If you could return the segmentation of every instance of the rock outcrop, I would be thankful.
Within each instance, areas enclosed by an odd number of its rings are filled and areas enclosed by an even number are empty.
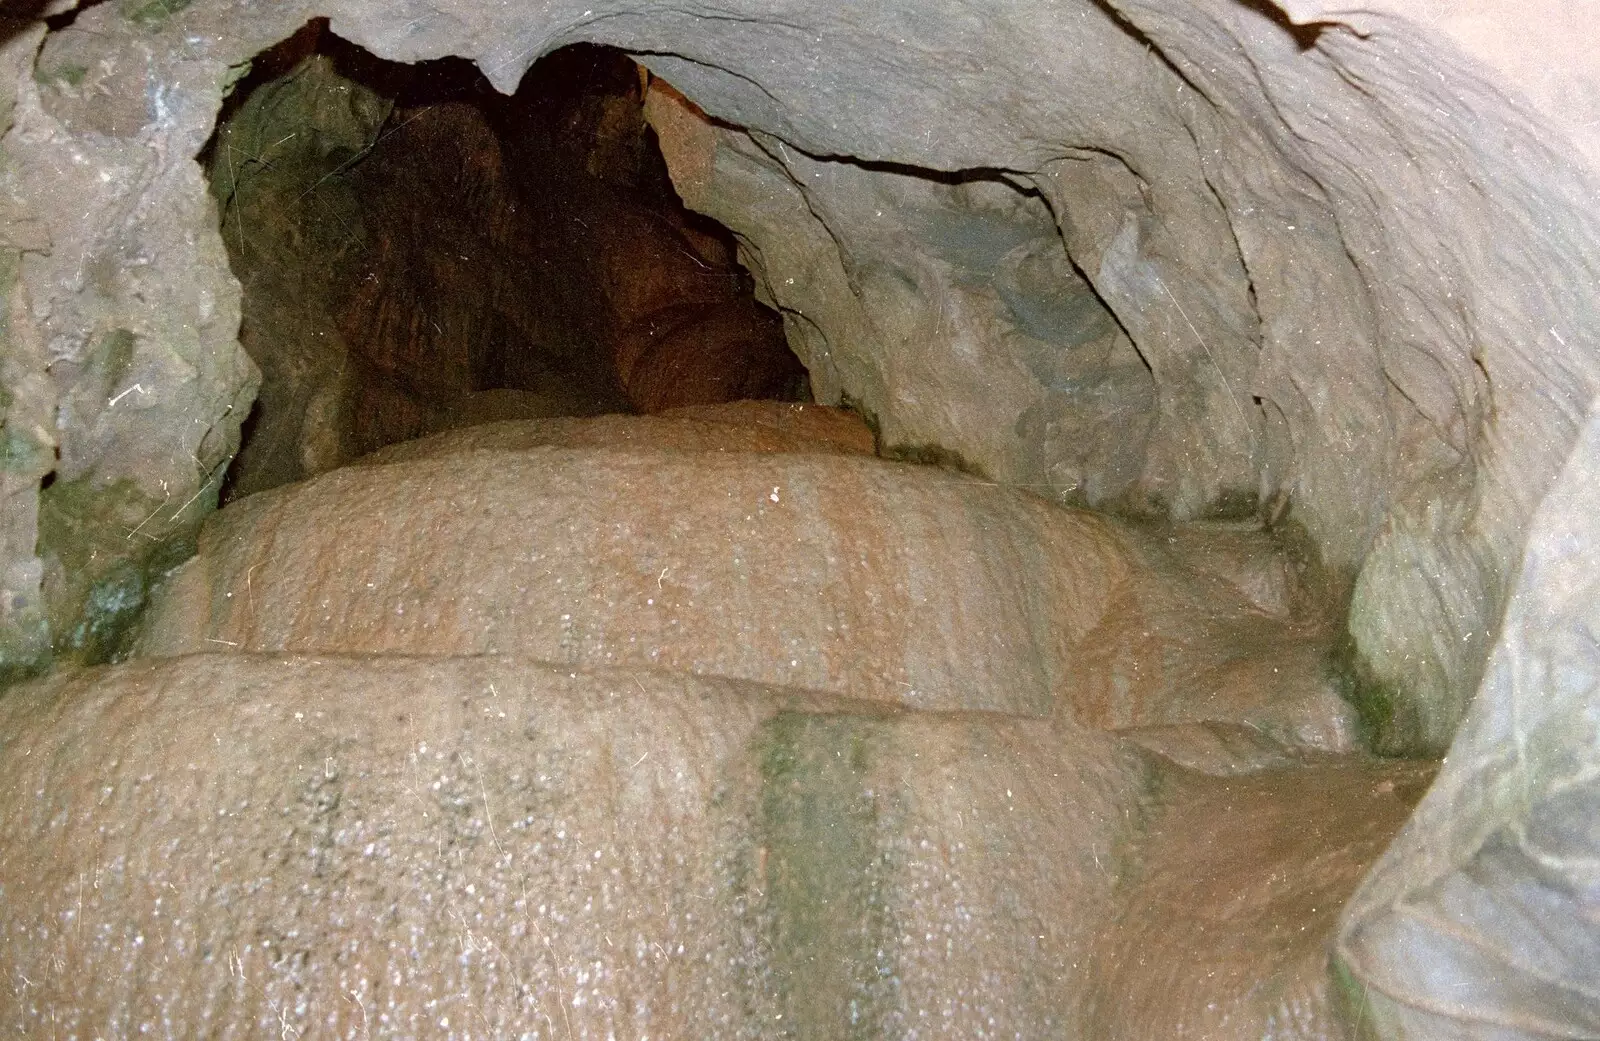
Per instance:
[[[325,8],[333,33],[390,60],[466,57],[506,92],[554,44],[584,39],[632,51],[676,91],[652,90],[652,119],[681,195],[735,230],[762,299],[778,309],[821,403],[850,399],[878,420],[886,447],[962,460],[994,479],[1078,501],[1187,517],[1286,511],[1353,583],[1349,669],[1387,749],[1442,750],[1482,668],[1527,518],[1554,474],[1594,391],[1595,181],[1544,114],[1521,105],[1454,44],[1389,14],[1347,14],[1330,5],[1269,5],[1120,3],[967,5],[947,0],[901,15],[866,6],[786,20],[747,0],[690,17],[667,9],[623,16],[442,0],[403,13],[347,0]],[[268,45],[293,35],[314,12],[293,2],[262,11],[206,2],[90,7],[54,33],[12,36],[7,181],[16,269],[6,377],[17,411],[6,609],[18,648],[110,624],[154,568],[147,537],[180,544],[214,494],[254,389],[254,373],[231,339],[237,298],[195,166],[224,91]],[[81,524],[30,549],[36,482],[53,468],[63,489],[91,493]],[[105,544],[86,576],[68,578],[64,538]],[[1513,73],[1520,44],[1491,47],[1451,20],[1460,40]],[[111,548],[138,507],[154,519],[128,547]],[[1595,82],[1587,66],[1574,68],[1562,95],[1578,97]]]
[[[198,555],[176,572],[148,619],[140,651],[166,655],[217,650],[305,653],[507,654],[586,667],[626,665],[792,686],[917,708],[1067,715],[1086,726],[1122,727],[1212,720],[1253,726],[1287,742],[1342,751],[1353,743],[1355,720],[1329,675],[1330,618],[1307,608],[1287,561],[1269,539],[1219,529],[1197,543],[1143,532],[956,473],[838,453],[784,454],[661,450],[624,437],[625,447],[562,448],[549,443],[565,430],[581,436],[589,421],[555,428],[530,423],[521,437],[542,447],[485,451],[445,439],[419,458],[355,467],[239,501],[207,524]]]
[[[734,263],[731,236],[703,233],[675,197],[643,121],[639,69],[620,54],[589,49],[563,52],[510,99],[496,95],[478,72],[459,60],[411,67],[381,61],[329,34],[319,19],[268,52],[230,96],[205,157],[231,263],[245,290],[240,340],[264,373],[249,436],[230,472],[228,494],[246,494],[320,473],[384,446],[457,425],[500,419],[661,410],[751,398],[794,398],[804,372],[784,342],[781,321],[751,298],[749,279]]]
[[[652,418],[502,424],[390,449],[389,457],[233,503],[207,523],[200,553],[160,590],[136,663],[57,676],[0,700],[0,827],[16,839],[0,852],[0,972],[31,981],[0,1021],[19,1032],[139,1033],[160,1022],[187,1034],[271,1030],[517,1036],[962,1037],[993,1031],[1030,1037],[1336,1038],[1341,1026],[1326,963],[1337,911],[1426,785],[1432,766],[1326,754],[1350,726],[1315,657],[1278,653],[1280,644],[1331,639],[1278,546],[1243,530],[1174,528],[1158,537],[965,476],[840,450],[845,418],[826,409],[749,405]],[[740,416],[787,420],[801,452],[733,451],[700,443],[714,428],[738,446]]]
[[[354,465],[370,465],[443,455],[549,447],[579,448],[600,447],[701,452],[800,453],[831,452],[872,455],[875,449],[874,435],[855,414],[826,406],[766,401],[745,401],[716,406],[686,407],[651,416],[606,415],[586,418],[563,416],[544,418],[537,422],[490,421],[451,432],[397,444],[356,460]]]
[[[1600,1035],[1600,831],[1600,787],[1595,774],[1595,750],[1600,747],[1600,575],[1594,566],[1600,530],[1600,420],[1593,415],[1560,478],[1534,518],[1520,576],[1490,666],[1444,770],[1411,821],[1345,911],[1339,944],[1340,970],[1348,974],[1351,1009],[1382,1037],[1537,1038]]]
[[[1199,518],[1270,519],[1279,531],[1299,526],[1345,593],[1342,681],[1377,749],[1437,755],[1457,742],[1433,797],[1345,918],[1340,971],[1360,1020],[1385,1038],[1438,1030],[1495,1038],[1595,1033],[1592,933],[1523,929],[1531,919],[1584,924],[1592,902],[1593,653],[1587,641],[1592,451],[1584,447],[1537,522],[1600,386],[1599,73],[1576,9],[1559,1],[1442,6],[1429,0],[935,1],[811,6],[718,0],[696,6],[341,0],[131,0],[127,3],[23,5],[0,18],[0,675],[122,655],[145,602],[214,506],[260,379],[239,338],[241,296],[200,164],[225,99],[263,52],[325,16],[332,34],[388,62],[464,58],[506,94],[547,51],[583,41],[619,48],[649,68],[649,117],[680,195],[733,230],[760,300],[779,314],[818,401],[871,416],[885,453],[954,464],[997,484],[1169,525]],[[111,691],[136,669],[80,685],[68,677],[1,701],[0,742],[26,733],[85,794],[138,780],[56,727],[96,737],[93,716],[40,716],[54,691],[135,713]],[[1298,758],[1233,721],[1139,727],[1138,742],[1228,775]],[[10,812],[35,812],[42,761],[6,747]],[[134,939],[100,948],[108,986],[133,985]],[[1256,577],[1222,583],[1259,608],[1275,595]],[[186,659],[136,668],[182,687]],[[42,923],[67,912],[60,892],[23,913]],[[348,445],[303,442],[313,462],[342,458]],[[158,741],[178,717],[154,715],[137,740]],[[73,999],[32,1011],[38,1030]],[[149,903],[118,921],[149,923]],[[332,395],[305,412],[337,412]]]
[[[61,675],[0,700],[1,966],[9,982],[0,1025],[16,1034],[225,1036],[325,1032],[333,1036],[865,1038],[887,1036],[1111,1037],[1130,996],[1204,1021],[1200,1005],[1175,1006],[1166,988],[1224,1003],[1241,1031],[1170,1037],[1264,1037],[1276,998],[1205,986],[1219,959],[1140,952],[1173,975],[1131,977],[1131,993],[1089,1008],[1100,971],[1095,936],[1118,933],[1119,877],[1137,874],[1148,792],[1161,772],[1111,736],[1044,719],[902,711],[760,686],[647,671],[565,669],[497,658],[277,658],[221,653]],[[1311,892],[1339,901],[1404,806],[1389,796],[1385,812],[1345,835],[1302,836],[1288,873],[1328,859]],[[1319,989],[1260,948],[1243,971],[1291,995]],[[1242,882],[1243,891],[1282,895],[1282,877]],[[1188,921],[1194,908],[1177,902],[1166,925]],[[1224,820],[1211,837],[1230,846],[1236,833]]]

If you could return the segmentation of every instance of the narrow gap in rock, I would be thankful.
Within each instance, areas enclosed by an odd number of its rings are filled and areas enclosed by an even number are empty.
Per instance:
[[[455,58],[404,66],[379,59],[313,23],[257,58],[227,99],[214,137],[203,152],[231,264],[244,289],[241,341],[263,373],[260,393],[224,492],[225,500],[326,471],[391,443],[492,420],[660,411],[747,399],[810,400],[807,374],[787,345],[780,316],[756,301],[733,234],[681,205],[642,109],[643,72],[622,53],[586,44],[558,50],[533,67],[513,97],[497,94],[472,64]]]
[[[1339,25],[1334,21],[1316,21],[1301,23],[1294,22],[1284,10],[1270,0],[1238,0],[1240,5],[1261,15],[1278,25],[1282,30],[1293,38],[1298,49],[1302,52],[1312,49],[1325,29]]]
[[[49,32],[56,32],[71,26],[76,22],[81,13],[105,2],[105,0],[84,0],[68,9],[45,15],[42,19]],[[47,9],[50,5],[47,0],[31,0],[27,4],[16,4],[5,20],[12,21],[22,21],[27,17]]]

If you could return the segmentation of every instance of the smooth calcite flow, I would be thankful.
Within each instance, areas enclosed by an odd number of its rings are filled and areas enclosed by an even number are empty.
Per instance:
[[[879,0],[548,3],[544,0],[54,0],[5,5],[0,43],[0,1035],[48,1038],[973,1038],[1532,1041],[1600,1036],[1600,785],[1600,205],[1600,61],[1593,6],[1561,0]],[[587,765],[568,776],[543,767],[553,746]],[[540,768],[564,794],[518,795]],[[489,710],[531,725],[488,738]],[[963,897],[922,908],[951,879]]]
[[[0,1029],[17,1036],[275,1037],[287,1028],[309,1037],[880,1037],[927,1029],[952,1039],[996,1028],[1031,1037],[1079,1035],[1088,943],[1109,913],[1115,876],[1099,868],[1126,854],[1142,768],[1115,739],[1030,718],[904,713],[745,684],[642,671],[571,672],[502,658],[283,659],[226,654],[153,661],[67,677],[0,701],[0,822],[8,839],[0,853],[0,969],[35,982],[7,1002]]]
[[[59,675],[0,700],[1,972],[30,982],[0,1008],[0,1028],[16,1036],[249,1038],[267,1035],[470,1038],[749,1037],[1338,1038],[1324,960],[1335,909],[1403,819],[1426,779],[1416,768],[1354,759],[1231,780],[1183,770],[1114,736],[1055,721],[993,713],[911,711],[754,684],[635,669],[573,670],[504,657],[278,657],[228,653],[157,659]]]
[[[212,651],[516,655],[586,667],[627,665],[789,686],[916,708],[1067,716],[1091,726],[1118,727],[1213,720],[1249,724],[1286,741],[1334,750],[1349,747],[1352,717],[1327,677],[1322,618],[1298,608],[1290,565],[1259,532],[1219,530],[1202,538],[1142,532],[957,473],[830,451],[806,453],[654,450],[613,432],[615,445],[502,447],[518,427],[503,423],[478,439],[425,442],[395,462],[358,466],[243,500],[207,524],[199,553],[157,599],[140,648],[151,655]]]
[[[0,699],[0,973],[30,982],[0,1019],[19,1036],[262,1036],[501,1038],[1341,1038],[1326,960],[1337,911],[1427,784],[1427,768],[1329,752],[1347,724],[1321,700],[1323,627],[1300,574],[1270,537],[1236,526],[1139,531],[949,471],[886,462],[844,448],[847,419],[822,413],[786,427],[798,451],[750,451],[750,432],[725,427],[733,452],[707,442],[718,421],[784,418],[768,406],[721,415],[502,424],[453,434],[228,506],[207,525],[200,553],[161,591],[137,661],[56,675]]]

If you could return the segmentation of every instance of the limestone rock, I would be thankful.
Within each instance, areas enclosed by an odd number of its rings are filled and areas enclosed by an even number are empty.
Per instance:
[[[938,446],[1003,481],[1189,516],[1287,507],[1334,566],[1361,573],[1351,630],[1372,696],[1392,710],[1391,747],[1442,749],[1480,672],[1525,527],[1597,386],[1590,288],[1600,267],[1594,180],[1556,123],[1592,107],[1595,77],[1587,64],[1535,81],[1524,59],[1572,38],[1555,20],[1521,19],[1517,43],[1496,50],[1473,22],[1401,1],[1375,5],[1385,12],[1421,13],[1534,92],[1536,113],[1446,38],[1388,14],[1284,0],[1297,25],[1270,5],[1117,0],[1111,6],[934,0],[910,10],[857,5],[778,16],[761,0],[728,0],[693,17],[665,8],[627,14],[433,0],[397,9],[344,0],[329,7],[331,31],[390,60],[466,56],[505,91],[553,44],[582,38],[636,52],[710,120],[679,119],[662,136],[687,198],[726,217],[824,402],[856,401],[878,416],[888,446]],[[59,433],[65,477],[92,471],[105,488],[124,476],[187,498],[229,454],[254,378],[233,346],[221,252],[189,158],[203,147],[223,89],[265,45],[291,34],[312,12],[295,2],[260,8],[211,0],[185,5],[96,5],[49,38],[22,86],[6,143],[8,192],[32,206],[51,252],[29,252],[19,278],[33,304],[13,338],[47,343],[69,424]],[[119,328],[137,336],[135,384],[148,373],[169,396],[118,412],[79,376],[92,346]],[[16,584],[31,584],[30,556],[6,564]],[[150,458],[151,447],[176,443],[189,454]]]
[[[1327,633],[1302,617],[1266,614],[1230,581],[1185,565],[1173,548],[1102,519],[947,471],[850,456],[531,448],[518,451],[439,451],[403,462],[359,467],[235,502],[207,527],[199,556],[176,574],[149,620],[142,653],[174,654],[228,647],[257,652],[459,654],[500,653],[587,666],[630,665],[752,680],[918,707],[1048,715],[1059,708],[1090,725],[1109,727],[1208,720],[1248,722],[1292,742],[1333,749],[1349,746],[1353,722],[1324,667]]]
[[[48,360],[40,336],[25,323],[12,324],[8,316],[28,308],[29,293],[16,274],[24,248],[39,251],[49,248],[49,234],[27,215],[29,206],[12,190],[0,195],[0,312],[7,316],[8,332],[0,357],[0,427],[6,446],[0,465],[0,683],[39,669],[49,662],[51,638],[42,592],[44,562],[38,557],[38,494],[41,481],[53,470],[57,445],[53,421],[57,396],[47,373]],[[10,85],[26,91],[27,69],[46,29],[41,25],[28,29],[7,23],[2,30],[7,38],[0,45],[0,125],[9,129],[17,93]]]
[[[1328,970],[1330,940],[1344,902],[1402,824],[1433,777],[1433,764],[1328,758],[1226,777],[1202,777],[1170,769],[1151,787],[1158,794],[1143,808],[1145,841],[1119,892],[1117,921],[1097,939],[1094,1009],[1084,1037],[1114,1041],[1252,1039],[1275,1041],[1344,1041],[1348,1023]]]
[[[6,454],[0,619],[7,647],[38,646],[41,603],[60,608],[54,640],[117,617],[149,570],[151,539],[172,544],[208,509],[255,389],[255,371],[236,343],[238,299],[197,164],[225,92],[262,49],[323,14],[335,33],[390,60],[467,57],[505,92],[553,45],[586,38],[636,53],[705,115],[656,122],[684,196],[708,210],[724,204],[765,302],[777,308],[823,402],[855,402],[877,417],[887,446],[964,462],[999,482],[1178,517],[1288,514],[1352,586],[1352,671],[1386,748],[1441,751],[1471,712],[1439,791],[1346,920],[1343,960],[1355,984],[1370,984],[1379,1033],[1594,1034],[1591,932],[1522,932],[1521,923],[1586,924],[1593,753],[1587,501],[1569,486],[1555,498],[1520,588],[1513,581],[1535,511],[1576,440],[1598,384],[1600,225],[1594,162],[1600,90],[1579,7],[1571,4],[1192,0],[940,0],[777,7],[767,0],[716,0],[696,6],[453,1],[156,1],[85,5],[46,36],[6,21],[0,177]],[[57,495],[82,493],[86,535],[41,551],[34,521],[52,466]],[[296,464],[332,465],[349,446],[327,438],[296,445]],[[120,955],[71,986],[136,986]],[[1269,617],[1270,584],[1221,582]],[[303,525],[265,556],[319,543]],[[273,560],[285,597],[299,597],[298,571]],[[31,782],[10,803],[42,812]],[[35,757],[5,756],[2,769],[43,768]],[[255,590],[247,564],[224,591]],[[60,745],[63,769],[93,744]],[[1579,485],[1594,471],[1586,453],[1573,465]],[[1203,612],[1196,633],[1228,628]]]
[[[138,44],[115,26],[108,36],[93,32],[93,18],[43,39],[6,18],[3,165],[0,181],[5,312],[0,317],[0,376],[7,391],[4,564],[6,634],[0,648],[10,659],[17,644],[48,644],[65,659],[97,658],[131,614],[123,609],[213,507],[226,465],[234,454],[259,374],[237,343],[239,294],[217,232],[216,215],[191,156],[202,146],[218,101],[221,69],[201,57]],[[58,508],[69,491],[81,493],[63,524]],[[129,46],[104,48],[107,38],[122,38]]]
[[[451,433],[400,443],[361,458],[360,465],[385,464],[432,456],[485,451],[516,451],[543,446],[574,448],[595,447],[631,447],[647,450],[730,452],[840,452],[871,455],[875,444],[871,431],[854,414],[825,406],[766,401],[745,401],[722,405],[686,407],[651,416],[610,415],[578,419],[566,414],[538,420],[488,422]]]
[[[1600,415],[1593,415],[1554,490],[1535,514],[1519,579],[1482,685],[1433,789],[1345,911],[1338,946],[1353,1015],[1367,1016],[1385,1037],[1444,1036],[1478,1039],[1581,1037],[1600,1033],[1600,874],[1600,789],[1593,769],[1600,728],[1595,706],[1600,679],[1600,576],[1594,548],[1600,541]]]
[[[1110,916],[1116,858],[1127,843],[1143,767],[1111,738],[1036,720],[914,714],[660,672],[574,671],[496,659],[279,659],[222,654],[68,674],[0,699],[0,891],[0,973],[29,981],[0,1012],[0,1025],[16,1035],[136,1036],[149,1030],[195,1036],[309,1034],[443,1037],[874,1037],[933,1031],[927,1036],[1082,1036],[1089,943]]]
[[[132,1035],[164,1024],[185,1035],[319,1030],[447,1037],[650,1035],[826,1038],[922,1032],[952,1039],[998,1030],[1027,1037],[1338,1038],[1320,955],[1335,910],[1426,783],[1426,770],[1355,761],[1220,780],[1157,764],[1063,721],[901,711],[791,690],[639,670],[577,670],[499,658],[280,658],[221,653],[72,672],[9,693],[0,709],[0,881],[0,972],[30,981],[0,1015],[8,1031]]]
[[[1600,374],[1585,295],[1600,271],[1594,176],[1573,159],[1558,128],[1529,112],[1447,42],[1403,21],[1322,3],[1333,17],[1296,30],[1267,5],[1120,0],[1107,9],[1018,5],[1027,35],[986,32],[976,47],[942,24],[907,31],[884,15],[898,85],[865,119],[814,122],[802,101],[824,79],[843,97],[869,93],[868,74],[833,48],[856,32],[820,17],[813,44],[793,43],[811,79],[761,73],[769,101],[758,101],[714,71],[739,63],[690,48],[651,65],[718,122],[662,102],[653,111],[686,198],[742,232],[751,262],[791,320],[791,334],[822,395],[846,394],[878,414],[887,444],[937,442],[1006,482],[1184,516],[1282,506],[1311,532],[1331,566],[1361,572],[1350,627],[1370,722],[1387,749],[1442,751],[1478,677],[1526,519],[1557,468]],[[1007,249],[1032,237],[1065,253],[1131,338],[1154,383],[1142,390],[1133,369],[1093,358],[1066,323],[1044,336],[1019,286]],[[909,153],[951,174],[936,184],[834,157],[900,159]],[[959,90],[915,70],[950,67],[955,55],[971,59]],[[1035,133],[1008,134],[1022,125],[1052,127],[1052,156],[1040,161]],[[1583,109],[1595,76],[1580,64],[1571,87]],[[1547,266],[1568,274],[1508,280],[1496,272]],[[1077,278],[1055,277],[1056,299],[1078,293]],[[1073,358],[1069,380],[1039,358]],[[730,45],[754,58],[754,38]],[[1036,39],[1051,51],[1024,59]]]

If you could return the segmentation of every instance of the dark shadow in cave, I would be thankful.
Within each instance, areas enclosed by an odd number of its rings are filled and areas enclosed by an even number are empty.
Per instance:
[[[386,445],[445,429],[500,419],[643,412],[753,398],[806,400],[806,373],[787,346],[780,316],[758,303],[731,232],[686,210],[673,189],[653,131],[643,120],[643,71],[621,52],[585,44],[557,50],[532,68],[513,97],[497,94],[472,64],[455,58],[404,66],[376,58],[314,22],[257,58],[228,98],[204,154],[232,267],[244,288],[241,342],[263,372],[262,385],[224,499],[310,476]]]

